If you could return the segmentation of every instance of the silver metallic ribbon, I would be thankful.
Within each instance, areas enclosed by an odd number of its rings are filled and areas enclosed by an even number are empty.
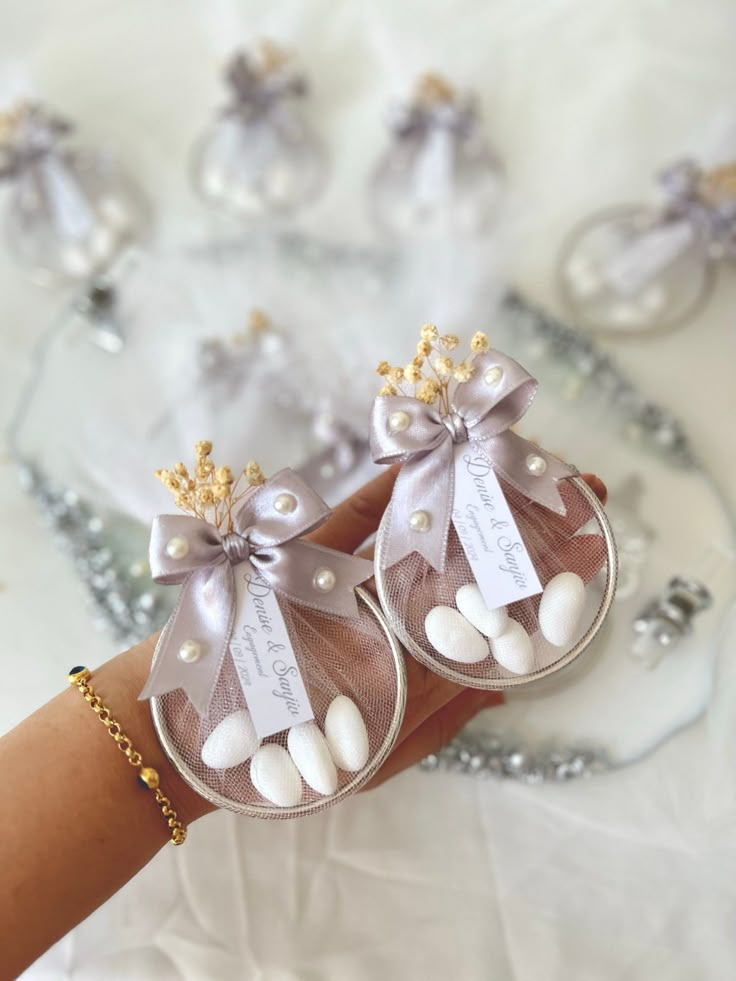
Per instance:
[[[59,141],[73,130],[71,123],[62,117],[50,114],[40,105],[34,104],[24,108],[12,126],[10,135],[0,143],[0,178],[14,178],[30,165],[56,150]]]
[[[233,100],[222,112],[226,115],[236,115],[246,119],[265,114],[277,108],[284,98],[304,97],[308,88],[305,77],[286,68],[264,72],[245,54],[241,52],[235,55],[228,63],[225,74],[225,79],[233,94]]]
[[[732,257],[736,255],[736,197],[726,197],[719,201],[710,201],[702,194],[702,183],[706,173],[694,160],[684,159],[665,167],[656,177],[663,190],[666,200],[662,217],[665,222],[684,218],[702,230],[709,239],[721,245],[725,254]]]
[[[474,101],[469,97],[462,100],[444,101],[429,103],[418,100],[392,110],[389,119],[389,127],[396,136],[402,139],[424,140],[428,134],[437,129],[444,129],[461,139],[466,138],[477,124],[477,115]]]
[[[423,403],[412,397],[380,396],[374,400],[370,430],[371,452],[376,463],[404,462],[394,488],[387,522],[381,566],[386,569],[416,550],[436,571],[443,572],[454,497],[454,445],[465,441],[492,466],[496,474],[533,501],[559,514],[566,514],[557,484],[559,480],[576,475],[579,471],[511,431],[511,427],[524,415],[536,393],[537,383],[516,361],[493,350],[474,358],[471,380],[458,384],[453,395],[450,414],[443,416],[436,406]],[[423,531],[412,530],[409,520],[411,513],[418,510],[426,511],[430,517],[429,527]],[[400,431],[392,431],[391,421],[398,411],[409,415],[409,425]],[[547,466],[542,473],[531,471],[528,464],[529,457],[541,457]]]
[[[184,515],[160,515],[153,522],[149,558],[154,581],[166,584],[183,584],[178,602],[158,641],[155,662],[140,697],[144,699],[182,688],[200,716],[206,716],[221,665],[229,646],[236,612],[236,586],[233,568],[248,562],[256,579],[260,575],[273,589],[280,603],[283,598],[338,617],[358,617],[358,608],[354,588],[374,574],[372,562],[298,539],[325,522],[331,512],[321,498],[291,470],[284,469],[248,495],[234,519],[234,532],[225,535],[204,520]],[[201,645],[203,655],[195,662],[183,663],[178,656],[180,646],[191,639]],[[190,548],[184,558],[171,558],[166,544],[178,536],[185,538]],[[316,573],[326,568],[334,573],[336,581],[331,591],[321,592],[315,584]],[[280,513],[274,506],[277,497],[286,494],[294,496],[297,506],[289,513]]]

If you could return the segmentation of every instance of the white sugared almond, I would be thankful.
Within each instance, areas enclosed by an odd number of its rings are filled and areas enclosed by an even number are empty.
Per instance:
[[[288,752],[305,782],[318,793],[324,795],[332,795],[336,791],[338,780],[336,767],[325,738],[314,721],[308,721],[295,726],[289,730],[287,738]]]
[[[344,695],[338,695],[330,704],[326,714],[324,727],[326,741],[334,763],[341,769],[350,772],[360,771],[367,764],[369,753],[369,742],[367,730],[359,709],[351,699]]]
[[[509,620],[508,614],[505,606],[494,608],[488,608],[477,583],[469,583],[458,590],[456,596],[456,603],[459,611],[474,627],[487,637],[491,639],[497,638],[506,630]]]
[[[514,674],[525,674],[531,672],[534,668],[534,654],[532,641],[525,629],[517,620],[509,619],[506,631],[499,637],[493,640],[491,646],[493,656],[499,664]]]
[[[255,753],[260,744],[248,710],[239,710],[225,717],[208,736],[201,750],[201,758],[205,765],[214,769],[227,769],[243,763]]]
[[[250,768],[250,777],[255,788],[262,797],[279,807],[294,807],[301,801],[303,788],[299,772],[287,751],[277,744],[265,744],[252,757]]]
[[[439,605],[429,611],[425,619],[425,632],[430,643],[441,655],[450,660],[463,663],[476,663],[483,660],[489,656],[488,643],[475,627],[458,611],[448,606]]]
[[[575,636],[580,618],[585,602],[585,584],[581,577],[572,572],[566,571],[558,574],[547,583],[542,594],[538,617],[541,631],[546,640],[555,646],[562,647],[568,646]]]

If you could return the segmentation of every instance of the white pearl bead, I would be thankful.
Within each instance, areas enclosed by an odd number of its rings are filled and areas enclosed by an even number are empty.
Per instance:
[[[487,369],[483,377],[485,383],[489,386],[496,386],[502,379],[504,374],[503,369],[497,365]]]
[[[293,494],[287,493],[281,493],[274,499],[274,509],[280,514],[290,514],[294,512],[297,506],[297,499]]]
[[[171,558],[176,560],[185,558],[189,551],[189,543],[186,537],[182,536],[173,536],[167,543],[165,547],[166,554]]]
[[[543,457],[532,454],[526,458],[526,465],[529,472],[535,476],[540,476],[546,472],[547,464]]]
[[[202,648],[200,644],[193,640],[187,640],[179,647],[178,656],[181,661],[185,663],[193,663],[199,660],[202,653]]]
[[[420,532],[425,532],[429,530],[431,522],[430,514],[426,511],[422,510],[416,510],[410,516],[409,523],[412,530]]]
[[[399,410],[391,413],[389,417],[388,424],[390,432],[394,433],[403,432],[409,427],[411,420],[410,414],[403,410]]]
[[[336,575],[330,568],[320,568],[315,574],[313,582],[315,588],[322,592],[330,592],[336,586]]]

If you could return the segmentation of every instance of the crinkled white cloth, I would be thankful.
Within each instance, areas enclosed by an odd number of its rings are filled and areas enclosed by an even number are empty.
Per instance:
[[[585,979],[727,979],[736,971],[736,889],[733,670],[723,660],[710,719],[679,736],[639,766],[585,783],[534,788],[416,771],[311,820],[263,825],[220,814],[195,827],[183,849],[168,849],[130,885],[29,971],[32,979],[337,979]],[[736,10],[725,0],[691,3],[656,0],[565,0],[520,4],[511,0],[358,4],[305,2],[184,4],[163,0],[134,5],[90,0],[29,1],[6,6],[0,40],[5,90],[35,91],[81,122],[89,143],[113,138],[158,197],[163,234],[174,239],[192,230],[199,214],[185,185],[185,154],[193,136],[220,98],[215,75],[218,60],[234,42],[266,33],[298,46],[314,83],[313,112],[334,156],[332,189],[304,224],[360,239],[367,229],[360,198],[370,163],[382,144],[384,107],[422,69],[435,66],[482,93],[487,129],[505,161],[523,224],[523,248],[510,260],[515,280],[533,296],[554,305],[552,261],[556,244],[573,221],[592,208],[648,194],[653,169],[688,150],[718,157],[732,141]],[[112,651],[108,639],[93,637],[66,560],[55,552],[6,466],[0,470],[2,658],[24,669],[4,672],[0,725],[7,728],[60,686],[68,665],[80,659],[95,663]],[[622,347],[618,354],[645,390],[684,416],[706,462],[725,486],[734,480],[733,447],[736,277],[725,269],[716,295],[695,329]],[[58,305],[58,297],[31,293],[16,269],[0,268],[4,349],[0,372],[0,412],[7,419],[29,344]],[[37,616],[41,595],[48,615]]]

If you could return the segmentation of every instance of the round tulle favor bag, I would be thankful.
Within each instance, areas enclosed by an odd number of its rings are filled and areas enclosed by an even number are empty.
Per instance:
[[[160,473],[189,515],[161,515],[154,521],[149,558],[156,581],[181,585],[180,599],[158,642],[150,675],[141,697],[150,698],[154,724],[165,751],[186,782],[211,803],[251,816],[281,818],[305,815],[332,805],[360,788],[380,767],[394,744],[402,720],[406,695],[403,655],[375,599],[359,585],[373,574],[372,563],[302,539],[330,515],[325,503],[291,470],[283,470],[267,481],[253,463],[243,471],[249,485],[241,494],[230,469],[210,466],[210,443],[200,443],[193,475],[182,466]]]
[[[533,399],[537,383],[517,362],[490,348],[484,333],[473,336],[471,357],[457,363],[448,355],[459,343],[455,336],[440,337],[435,326],[425,325],[415,359],[403,369],[378,365],[387,382],[373,406],[370,443],[377,463],[403,463],[377,537],[375,559],[378,594],[389,623],[409,653],[440,676],[471,687],[497,689],[525,683],[557,671],[580,655],[600,628],[614,596],[617,552],[601,503],[573,468],[512,430]]]

